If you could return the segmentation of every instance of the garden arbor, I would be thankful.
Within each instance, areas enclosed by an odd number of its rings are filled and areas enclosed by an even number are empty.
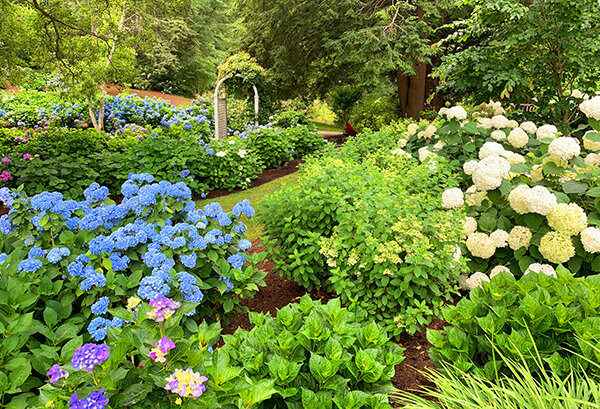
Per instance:
[[[223,77],[218,82],[215,89],[214,99],[215,119],[215,137],[219,140],[227,138],[227,100],[225,92],[221,97],[219,93],[221,85],[228,79],[235,77],[239,77],[246,81],[246,77],[238,74]],[[254,101],[255,123],[256,127],[258,124],[259,100],[259,94],[256,86],[253,82],[252,86],[254,91]]]

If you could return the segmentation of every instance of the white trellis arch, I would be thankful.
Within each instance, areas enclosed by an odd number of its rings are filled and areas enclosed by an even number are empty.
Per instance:
[[[214,106],[215,114],[214,112],[215,120],[215,136],[218,140],[221,132],[221,126],[225,125],[226,128],[226,120],[223,125],[219,119],[219,93],[220,87],[225,80],[232,78],[232,76],[226,76],[217,82],[215,91],[214,96]],[[254,92],[254,101],[255,121],[255,125],[258,125],[259,99],[258,89],[254,83],[252,85]],[[236,73],[235,77],[246,78],[241,75]]]

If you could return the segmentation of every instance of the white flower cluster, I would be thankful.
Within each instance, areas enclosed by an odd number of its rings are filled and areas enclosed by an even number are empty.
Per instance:
[[[504,130],[498,129],[499,130],[495,130],[490,134],[491,138],[498,141],[502,140],[506,138],[506,134]]]
[[[543,125],[537,129],[536,134],[537,139],[540,140],[546,138],[548,138],[555,139],[557,135],[558,131],[558,129],[553,125]]]
[[[583,140],[584,148],[590,151],[597,152],[595,151],[600,151],[600,142],[592,141],[594,140],[590,139],[592,136],[596,137],[600,137],[600,134],[594,131],[589,131],[584,135]]]
[[[461,275],[459,282],[459,287],[465,290],[470,291],[482,285],[483,282],[490,282],[490,277],[483,273],[479,272],[474,272],[470,277],[466,274]]]
[[[536,186],[532,188],[522,183],[511,191],[508,197],[509,204],[513,210],[520,214],[535,213],[546,216],[558,205],[556,196],[544,186]]]
[[[499,156],[496,155],[492,156],[487,156],[479,162],[477,164],[473,171],[472,176],[473,182],[478,191],[487,191],[496,189],[502,184],[502,180],[508,176],[511,165],[509,161]]]
[[[492,120],[492,126],[495,128],[499,129],[508,128],[510,123],[509,119],[507,118],[503,115],[497,115],[493,117],[492,116],[491,122]]]
[[[502,156],[505,154],[505,150],[503,146],[496,142],[485,142],[483,146],[480,148],[479,155],[479,159],[484,159],[488,157],[496,155],[498,156]]]
[[[426,160],[428,158],[433,158],[436,156],[435,153],[431,152],[428,148],[427,146],[423,147],[418,149],[419,160],[422,162]]]
[[[523,122],[520,126],[521,129],[529,134],[536,134],[537,130],[537,128],[536,124],[530,121],[525,121],[527,122]]]
[[[515,128],[509,133],[508,138],[508,142],[514,147],[519,149],[524,147],[529,141],[529,137],[526,132],[521,128]]]
[[[415,123],[410,123],[407,128],[407,132],[408,136],[411,136],[416,134],[418,130],[419,126]]]
[[[600,95],[592,98],[586,101],[583,101],[579,106],[580,110],[589,118],[592,118],[596,120],[600,121]]]
[[[539,274],[542,273],[550,277],[554,277],[555,278],[557,277],[555,269],[550,265],[548,264],[532,263],[524,273],[524,275],[530,274],[531,273],[535,273]]]
[[[443,207],[449,209],[456,208],[464,205],[464,194],[460,188],[452,188],[446,190],[442,193],[442,197]]]
[[[548,148],[548,153],[552,158],[563,161],[567,161],[580,154],[581,150],[578,142],[575,138],[569,137],[559,137],[551,142]]]
[[[493,127],[491,118],[479,118],[477,119],[478,123],[478,127],[485,129],[490,129]]]
[[[495,253],[496,249],[496,246],[492,238],[488,235],[484,233],[480,232],[474,232],[468,236],[466,241],[466,245],[469,250],[473,256],[485,259],[492,257]]]
[[[467,114],[466,110],[462,107],[460,106],[456,106],[449,109],[445,112],[446,116],[449,120],[456,119],[460,121],[460,120],[464,120],[467,118]]]
[[[600,165],[600,154],[592,153],[590,153],[585,157],[584,162],[589,166],[596,166]]]
[[[588,252],[593,254],[600,252],[600,229],[593,227],[588,227],[582,231],[580,236],[584,249]]]

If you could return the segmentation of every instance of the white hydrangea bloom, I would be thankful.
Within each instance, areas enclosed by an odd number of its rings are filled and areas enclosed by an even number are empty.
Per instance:
[[[520,149],[527,145],[529,141],[529,137],[525,131],[521,128],[514,128],[508,136],[508,142],[514,147]]]
[[[477,166],[478,162],[477,160],[472,160],[465,162],[463,165],[463,169],[464,173],[470,176],[472,175],[474,171]]]
[[[508,200],[511,207],[515,211],[520,214],[524,214],[529,213],[529,208],[527,198],[531,189],[529,186],[522,184],[512,190],[509,195]]]
[[[506,138],[506,134],[503,130],[499,129],[498,130],[494,130],[491,134],[491,138],[495,140],[501,140]]]
[[[223,157],[227,155],[227,153],[223,151],[220,151],[216,153],[215,152],[215,156],[219,157]]]
[[[500,229],[493,231],[490,235],[490,237],[494,243],[497,248],[505,248],[508,244],[509,233],[501,229]]]
[[[545,187],[543,186],[536,186],[530,189],[525,199],[529,212],[540,214],[545,216],[549,214],[558,204],[556,196]]]
[[[498,265],[491,270],[489,277],[492,278],[504,272],[505,272],[511,275],[512,276],[514,276],[506,266],[504,266]]]
[[[461,258],[462,252],[460,247],[458,246],[454,246],[453,249],[454,249],[453,258],[454,261],[459,262]]]
[[[444,149],[442,148],[446,146],[446,143],[442,141],[438,141],[437,143],[433,145],[433,149],[438,150],[438,151]]]
[[[509,234],[508,244],[512,250],[517,250],[523,247],[528,248],[532,237],[532,233],[530,229],[524,226],[514,226]]]
[[[446,107],[442,107],[439,111],[439,115],[442,116],[447,114],[448,108]]]
[[[463,230],[464,235],[468,237],[469,236],[477,230],[477,222],[474,217],[467,216],[464,223]]]
[[[410,123],[407,128],[407,132],[408,136],[411,136],[416,134],[418,130],[419,126],[415,123]]]
[[[467,113],[465,109],[461,106],[456,106],[451,108],[446,111],[446,115],[449,120],[454,119],[461,120],[465,120],[467,117]]]
[[[408,140],[403,138],[402,138],[398,140],[398,145],[401,149],[402,148],[406,147]]]
[[[431,138],[436,133],[437,129],[438,128],[433,125],[429,125],[424,132],[424,136],[427,138]]]
[[[505,151],[504,147],[500,144],[496,142],[485,142],[481,148],[479,152],[479,157],[480,159],[484,159],[487,157],[497,155],[503,155]]]
[[[532,273],[538,273],[536,274],[542,273],[550,277],[554,277],[555,278],[557,277],[555,269],[550,265],[548,264],[532,263],[524,273],[524,275],[526,275]]]
[[[576,89],[574,89],[571,93],[571,95],[572,97],[582,99],[584,95],[580,90]]]
[[[480,272],[476,272],[467,279],[466,279],[464,283],[465,285],[465,289],[470,291],[482,285],[483,282],[490,282],[490,278],[485,274]]]
[[[537,128],[536,124],[530,121],[526,121],[521,124],[520,127],[522,130],[529,134],[536,134],[537,130]]]
[[[600,154],[590,153],[585,157],[584,162],[589,166],[596,166],[600,165]]]
[[[510,123],[509,119],[507,118],[503,115],[496,115],[491,119],[492,123],[492,126],[498,129],[500,129],[509,127],[509,123]]]
[[[502,183],[503,178],[506,178],[509,174],[511,165],[506,159],[499,156],[488,156],[477,164],[472,176],[473,182],[479,191],[484,191],[493,190],[499,187]]]
[[[407,152],[400,148],[397,149],[390,152],[393,153],[391,154],[402,156],[411,156]]]
[[[464,194],[460,188],[452,188],[446,190],[442,193],[442,197],[443,207],[449,209],[456,208],[464,205]]]
[[[548,148],[548,153],[551,157],[555,159],[564,161],[569,160],[576,156],[580,155],[580,147],[578,142],[575,138],[569,137],[561,137],[557,138],[551,142]]]
[[[511,165],[518,164],[524,164],[525,162],[525,157],[519,154],[512,152],[508,151],[507,150],[503,156],[508,160]]]
[[[247,153],[246,150],[241,149],[239,150],[238,150],[237,154],[240,158],[244,158]]]
[[[589,135],[593,134],[598,135],[598,133],[594,131],[589,131],[584,135],[583,140],[584,148],[590,151],[600,151],[600,142],[596,142],[589,139],[588,135]]]
[[[558,129],[553,125],[543,125],[537,129],[536,134],[537,139],[540,140],[546,138],[548,138],[555,139],[557,135],[558,131]]]
[[[582,231],[580,237],[584,248],[586,252],[592,253],[596,253],[600,252],[600,229],[593,227],[588,227]]]
[[[490,129],[493,127],[492,122],[493,121],[489,118],[478,118],[477,123],[478,121],[478,127],[485,129]]]
[[[466,242],[466,246],[473,256],[485,259],[492,257],[496,251],[496,247],[493,240],[487,234],[480,232],[475,232],[468,236]]]
[[[583,101],[579,106],[580,110],[589,118],[592,118],[600,121],[600,95],[592,98],[586,101]]]
[[[429,157],[433,157],[436,155],[430,151],[427,146],[423,147],[418,150],[419,159],[422,163],[424,161]]]
[[[515,120],[510,120],[508,124],[508,128],[514,129],[519,127],[519,125],[517,121]]]

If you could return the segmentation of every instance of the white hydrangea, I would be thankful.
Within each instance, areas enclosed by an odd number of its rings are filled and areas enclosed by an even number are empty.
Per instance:
[[[461,289],[468,290],[467,285],[467,281],[469,277],[470,276],[466,273],[464,273],[460,275],[458,284]]]
[[[592,118],[600,121],[600,95],[592,98],[586,101],[583,101],[579,106],[580,110],[589,118]]]
[[[423,147],[418,150],[419,159],[421,162],[425,161],[428,157],[432,157],[432,159],[435,155],[435,154],[431,152],[427,146]]]
[[[490,282],[490,278],[485,274],[480,272],[476,272],[470,277],[464,281],[465,289],[470,291],[482,285],[483,282]]]
[[[587,136],[592,134],[596,136],[600,135],[597,132],[593,131],[589,131],[584,135],[583,140],[584,148],[590,151],[600,151],[600,142],[597,142],[592,140]]]
[[[447,114],[448,108],[446,107],[442,107],[439,111],[439,115],[442,116]]]
[[[436,133],[437,129],[437,127],[433,125],[429,125],[424,132],[424,136],[427,138],[431,138]]]
[[[494,243],[497,248],[505,248],[508,244],[509,233],[501,229],[500,229],[493,231],[490,235],[490,237]]]
[[[237,154],[240,158],[244,158],[247,153],[247,151],[242,149],[238,150]]]
[[[556,196],[545,187],[543,186],[536,186],[530,189],[525,199],[529,212],[540,214],[545,216],[549,214],[558,204]]]
[[[408,136],[411,136],[416,134],[418,130],[419,126],[415,123],[410,123],[407,128],[407,132]]]
[[[411,156],[407,152],[400,148],[397,149],[390,152],[392,153],[392,154],[400,156]]]
[[[515,128],[509,133],[508,138],[508,142],[514,147],[520,149],[527,145],[529,141],[529,137],[526,132],[521,128]]]
[[[510,123],[509,119],[507,118],[503,115],[496,115],[491,119],[492,123],[492,126],[498,129],[507,128],[509,127],[509,123]]]
[[[220,151],[216,153],[215,152],[215,156],[219,157],[223,157],[227,155],[227,153],[223,151]]]
[[[401,149],[402,148],[406,147],[408,140],[403,138],[402,138],[398,140],[398,145]]]
[[[596,253],[600,252],[600,229],[593,227],[588,227],[582,231],[580,237],[581,237],[581,241],[585,250],[590,253]]]
[[[515,120],[510,120],[508,124],[508,128],[513,129],[518,128],[519,126],[518,122]]]
[[[492,278],[504,272],[509,274],[512,276],[514,276],[509,269],[505,266],[502,266],[501,265],[494,267],[491,271],[489,277]]]
[[[502,183],[503,178],[506,178],[509,174],[511,165],[506,159],[499,156],[489,156],[479,162],[473,172],[472,176],[473,182],[479,191],[484,191],[493,190],[499,187]]]
[[[522,130],[529,134],[536,134],[537,128],[536,124],[530,121],[526,121],[521,124],[520,127]]]
[[[469,236],[477,230],[477,222],[475,218],[468,216],[467,216],[464,223],[463,230],[464,235],[467,237]]]
[[[442,141],[438,141],[437,143],[433,145],[433,149],[438,150],[438,151],[444,149],[442,148],[446,146],[446,143]]]
[[[504,147],[500,144],[496,142],[485,142],[481,148],[480,147],[479,156],[480,159],[484,159],[487,157],[497,155],[503,155],[505,152]]]
[[[589,166],[596,166],[600,165],[600,154],[590,153],[585,157],[584,162]]]
[[[454,119],[461,120],[465,120],[467,117],[467,113],[465,109],[461,106],[457,106],[450,108],[446,113],[446,115],[449,120]]]
[[[571,95],[572,97],[582,99],[584,95],[580,90],[576,89],[574,89],[571,93]]]
[[[543,125],[537,129],[536,134],[537,139],[540,140],[546,138],[548,138],[555,139],[557,135],[558,131],[558,129],[553,125]]]
[[[478,162],[477,160],[472,160],[465,162],[463,165],[463,169],[464,173],[470,176],[472,175],[474,171],[477,166]]]
[[[451,188],[445,190],[442,194],[443,207],[449,209],[456,208],[464,205],[464,194],[460,188]]]
[[[508,244],[512,250],[517,250],[523,247],[527,248],[529,247],[532,236],[531,230],[524,226],[514,226],[509,234]]]
[[[569,137],[561,137],[557,138],[551,142],[548,148],[548,154],[553,158],[558,160],[567,161],[580,154],[580,147],[578,142],[575,138]]]
[[[506,138],[506,134],[503,130],[499,129],[498,130],[494,130],[491,134],[491,138],[495,140],[501,140]]]
[[[478,127],[485,129],[490,129],[493,127],[492,122],[493,121],[489,118],[478,118],[477,123],[478,121]]]
[[[508,196],[508,200],[511,208],[520,214],[524,214],[529,213],[529,208],[527,202],[527,197],[531,189],[528,185],[520,184],[510,192]]]
[[[480,232],[475,232],[468,236],[466,242],[466,246],[473,256],[485,259],[487,259],[493,256],[496,250],[496,247],[493,240],[487,234]]]
[[[524,273],[524,275],[526,275],[532,273],[538,273],[536,274],[542,273],[550,277],[554,277],[555,278],[557,277],[555,269],[550,265],[548,264],[532,263]]]
[[[508,151],[507,150],[503,156],[508,160],[511,165],[518,164],[524,164],[525,162],[525,157],[519,154],[512,152]]]

